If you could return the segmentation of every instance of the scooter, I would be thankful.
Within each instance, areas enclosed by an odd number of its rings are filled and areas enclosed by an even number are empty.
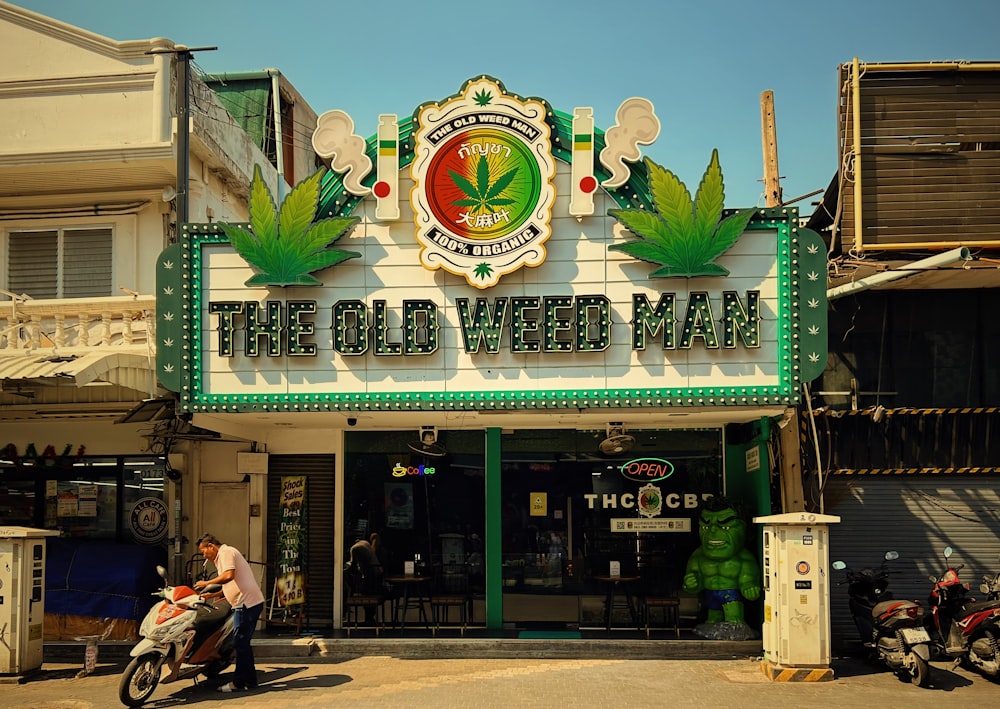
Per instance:
[[[131,659],[119,683],[119,699],[125,706],[138,707],[148,700],[159,683],[168,683],[202,674],[210,678],[218,675],[231,664],[233,656],[233,637],[234,633],[233,612],[229,604],[221,599],[214,602],[187,586],[171,586],[166,583],[166,571],[161,565],[156,569],[164,580],[164,587],[153,595],[164,599],[151,608],[140,625],[139,632],[142,638],[130,652]],[[203,590],[207,595],[221,591],[221,585],[210,585]],[[162,678],[164,665],[168,672]]]
[[[980,585],[980,590],[985,596],[987,600],[1000,600],[1000,571],[996,574],[984,574],[982,582]]]
[[[985,576],[980,588],[987,596],[987,600],[979,602],[967,595],[969,584],[961,582],[958,573],[964,565],[950,565],[948,561],[954,550],[949,546],[944,549],[947,570],[939,577],[929,576],[929,580],[934,584],[928,600],[932,611],[925,624],[941,653],[954,659],[953,667],[964,662],[972,668],[995,681],[1000,680],[1000,601],[995,594],[1000,583],[1000,573],[995,577]]]
[[[931,638],[922,624],[924,610],[918,601],[894,600],[888,589],[889,570],[886,562],[899,559],[896,551],[887,551],[879,569],[866,568],[856,571],[849,569],[843,561],[834,561],[832,568],[844,571],[848,585],[849,607],[863,645],[877,654],[878,659],[898,675],[921,687],[928,686],[930,675]]]

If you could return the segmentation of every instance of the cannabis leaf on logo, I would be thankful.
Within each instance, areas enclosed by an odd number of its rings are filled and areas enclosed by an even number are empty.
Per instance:
[[[263,180],[259,166],[255,166],[254,177],[251,185],[249,211],[251,231],[223,223],[219,224],[235,249],[258,273],[244,283],[248,287],[267,286],[319,285],[323,282],[309,274],[353,258],[361,257],[360,253],[325,248],[341,237],[351,227],[360,220],[356,217],[338,217],[313,221],[319,197],[319,184],[324,171],[320,170],[294,187],[283,201],[279,213],[275,208],[273,199]]]
[[[486,106],[491,102],[493,97],[489,91],[485,89],[483,89],[476,93],[475,98],[475,102],[480,106]]]
[[[650,278],[667,277],[726,276],[730,271],[712,261],[729,249],[743,233],[753,214],[753,209],[742,210],[720,221],[724,202],[724,188],[717,150],[713,150],[712,156],[693,202],[685,185],[671,172],[647,158],[650,187],[655,211],[632,209],[615,209],[607,212],[640,239],[622,244],[614,244],[608,248],[660,266],[650,274]]]
[[[514,200],[500,196],[509,185],[516,175],[518,167],[512,168],[499,177],[495,182],[490,182],[490,166],[485,156],[480,155],[476,171],[476,185],[465,177],[452,170],[448,171],[455,184],[468,198],[453,201],[453,205],[472,208],[473,213],[480,212],[494,213],[496,207],[514,204]]]
[[[475,267],[474,274],[477,278],[483,279],[487,279],[491,276],[493,271],[493,267],[488,263],[484,262],[479,264]]]

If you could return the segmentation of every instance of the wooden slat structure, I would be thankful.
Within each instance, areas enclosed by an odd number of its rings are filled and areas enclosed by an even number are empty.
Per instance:
[[[839,141],[841,152],[842,243],[844,252],[919,249],[945,249],[962,246],[1000,247],[1000,64],[970,62],[930,64],[870,64],[854,62],[840,66]],[[860,182],[860,220],[856,212]]]

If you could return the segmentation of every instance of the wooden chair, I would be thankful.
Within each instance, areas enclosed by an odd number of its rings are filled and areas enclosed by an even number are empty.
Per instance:
[[[355,630],[362,626],[368,627],[366,622],[361,620],[362,615],[366,609],[374,608],[372,620],[376,636],[380,635],[381,630],[384,626],[384,604],[387,596],[380,594],[358,594],[346,596],[345,603],[347,622],[345,626],[349,638],[352,628],[351,621]]]
[[[432,613],[432,635],[435,635],[442,623],[448,624],[450,619],[450,611],[453,607],[458,610],[461,633],[463,637],[471,615],[471,595],[469,589],[469,580],[467,570],[463,566],[447,566],[436,576],[432,593],[429,601]]]
[[[650,638],[652,611],[656,609],[662,609],[664,625],[667,626],[672,623],[676,636],[680,637],[679,628],[679,616],[680,598],[676,596],[646,596],[643,602],[643,616],[647,638]]]
[[[654,611],[661,611],[664,626],[668,627],[672,625],[676,636],[680,636],[679,624],[680,614],[680,599],[677,588],[677,580],[680,572],[669,555],[650,558],[642,574],[641,614],[647,638],[650,637]]]
[[[374,627],[377,637],[385,624],[385,613],[384,606],[387,596],[382,578],[381,570],[372,571],[370,576],[366,575],[361,568],[351,565],[345,575],[347,586],[347,595],[345,599],[345,627],[349,638],[352,626],[355,630],[360,627]],[[366,620],[361,621],[363,613]],[[367,620],[370,615],[371,621]]]

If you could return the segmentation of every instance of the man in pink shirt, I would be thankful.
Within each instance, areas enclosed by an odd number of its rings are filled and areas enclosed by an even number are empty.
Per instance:
[[[224,596],[234,610],[234,638],[235,668],[233,680],[219,688],[223,693],[256,688],[258,683],[251,643],[251,639],[264,604],[264,597],[248,563],[238,550],[221,542],[211,534],[204,534],[198,541],[198,549],[216,568],[217,576],[211,579],[194,583],[197,590],[212,584],[222,584]]]

